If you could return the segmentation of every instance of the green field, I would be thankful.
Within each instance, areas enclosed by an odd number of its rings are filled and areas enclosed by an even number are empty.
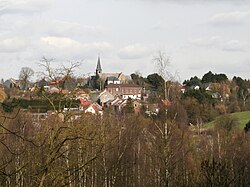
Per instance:
[[[248,121],[250,120],[250,111],[246,111],[242,112],[232,113],[231,115],[238,118],[239,119],[239,123],[238,127],[239,129],[243,129]],[[205,126],[203,127],[208,128],[213,128],[214,126],[214,121],[212,121],[203,125]]]

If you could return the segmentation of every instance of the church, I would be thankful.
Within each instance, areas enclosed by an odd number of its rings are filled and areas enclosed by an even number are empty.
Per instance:
[[[104,89],[104,87],[110,84],[124,84],[129,83],[130,79],[131,80],[130,76],[127,76],[125,75],[121,72],[113,72],[109,73],[103,72],[101,64],[101,60],[99,55],[98,57],[97,64],[96,68],[95,77],[99,77],[101,81],[100,89]]]
[[[103,92],[107,91],[110,94],[115,97],[119,97],[122,99],[127,99],[129,98],[138,100],[139,99],[140,100],[142,96],[142,89],[144,89],[140,86],[132,84],[128,84],[132,81],[131,80],[130,76],[125,76],[122,72],[118,73],[103,73],[101,65],[101,62],[100,57],[98,57],[96,69],[96,73],[95,77],[99,77],[101,81],[100,82],[100,90],[103,90],[105,87],[105,91]]]

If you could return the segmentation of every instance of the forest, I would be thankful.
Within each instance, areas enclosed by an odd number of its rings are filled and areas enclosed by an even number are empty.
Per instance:
[[[250,164],[250,134],[241,130],[232,131],[219,126],[213,130],[205,133],[198,133],[169,117],[163,111],[156,119],[130,113],[117,116],[107,113],[103,117],[84,114],[73,123],[68,121],[61,121],[57,116],[51,117],[38,126],[31,123],[31,114],[16,109],[12,114],[1,113],[1,136],[0,182],[1,186],[78,186],[82,187],[97,186],[109,187],[114,186],[231,186],[249,186],[250,182],[249,176]]]

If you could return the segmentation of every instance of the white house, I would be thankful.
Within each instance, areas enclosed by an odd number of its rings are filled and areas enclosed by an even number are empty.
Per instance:
[[[98,104],[96,103],[94,103],[90,105],[85,109],[85,111],[83,112],[87,113],[98,114],[102,115],[103,113],[102,107]]]

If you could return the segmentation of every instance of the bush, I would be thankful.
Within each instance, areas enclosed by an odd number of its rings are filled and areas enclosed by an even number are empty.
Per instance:
[[[245,129],[244,127],[245,132],[248,132],[250,129],[250,119],[247,124],[245,125]]]

